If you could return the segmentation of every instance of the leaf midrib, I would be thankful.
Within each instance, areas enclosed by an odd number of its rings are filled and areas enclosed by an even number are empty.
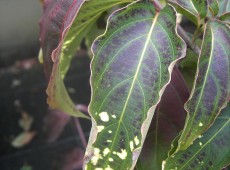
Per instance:
[[[193,113],[193,115],[192,119],[189,124],[190,126],[193,124],[196,114],[197,116],[199,105],[200,107],[201,98],[203,97],[204,93],[204,89],[206,86],[207,79],[210,68],[211,63],[213,59],[213,55],[214,41],[214,37],[213,32],[211,28],[210,26],[210,28],[212,36],[212,41],[211,52],[209,61],[208,66],[206,70],[204,82],[202,86],[202,87],[199,98],[197,104]],[[195,90],[196,87],[195,87],[193,92],[191,96],[194,94]],[[199,76],[198,73],[199,75],[199,71],[197,74],[197,78]],[[203,53],[199,54],[201,55]],[[190,106],[191,105],[187,106],[190,107]],[[203,56],[201,56],[199,56],[201,57]]]

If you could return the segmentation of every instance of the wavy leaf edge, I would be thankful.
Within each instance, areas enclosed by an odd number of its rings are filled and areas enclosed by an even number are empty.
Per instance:
[[[178,33],[177,29],[178,25],[176,23],[175,32],[176,33],[178,38],[185,44],[185,47],[180,57],[174,61],[172,62],[168,68],[168,72],[170,76],[168,82],[163,86],[159,92],[159,99],[156,104],[151,107],[148,111],[147,113],[147,117],[144,121],[141,128],[142,139],[141,140],[141,146],[138,148],[134,149],[132,158],[133,162],[131,169],[134,169],[136,163],[144,143],[145,138],[147,134],[146,128],[147,129],[148,129],[154,115],[154,112],[157,106],[160,101],[164,91],[168,84],[170,83],[171,79],[171,75],[174,67],[177,62],[182,59],[186,57],[186,53],[187,47],[185,42],[183,39]],[[87,164],[90,160],[93,155],[85,156],[91,153],[93,153],[93,146],[92,146],[95,142],[97,138],[98,134],[97,128],[97,124],[91,113],[89,113],[91,118],[92,124],[90,135],[91,138],[89,139],[87,148],[86,149],[85,155],[83,162],[83,169],[87,170]],[[114,14],[120,11],[124,10],[130,6],[139,2],[141,2],[141,0],[137,0],[133,2],[122,8],[118,9],[111,14],[107,20],[106,28],[105,32],[101,35],[100,35],[94,40],[93,44],[107,33],[108,29],[108,25],[111,18]],[[91,93],[93,92],[92,83],[92,63],[94,59],[95,54],[91,45],[91,51],[93,55],[93,56],[90,67],[91,73],[90,79]],[[173,5],[169,4],[169,6],[173,8],[174,12],[177,13],[177,12]],[[92,101],[92,97],[91,95],[91,100],[89,101]],[[178,18],[178,16],[175,17]]]

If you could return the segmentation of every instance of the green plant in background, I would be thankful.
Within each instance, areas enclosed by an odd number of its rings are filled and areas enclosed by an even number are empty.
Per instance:
[[[92,123],[92,127],[84,160],[84,169],[108,170],[127,169],[201,169],[211,169],[216,170],[227,166],[230,162],[230,109],[229,105],[230,81],[230,2],[226,0],[192,0],[188,1],[180,0],[168,0],[164,1],[148,0],[137,1],[131,0],[92,0],[88,1],[82,0],[50,1],[46,0],[44,4],[44,14],[40,23],[41,32],[40,34],[42,51],[46,75],[49,82],[47,91],[50,108],[58,109],[71,115],[89,119],[89,117],[79,111],[71,100],[65,87],[63,80],[73,57],[80,47],[81,42],[85,39],[86,45],[91,46],[93,57],[91,64],[91,101],[89,105],[89,111]],[[197,26],[192,37],[179,25],[177,16],[179,12]],[[183,76],[192,90],[189,98],[183,97],[181,87],[187,88],[183,80]],[[174,98],[167,104],[167,92],[171,89]],[[99,22],[104,19],[108,16],[106,28],[99,26]],[[179,118],[184,116],[183,104],[188,99],[184,107],[187,113],[186,120]],[[147,141],[151,132],[154,136],[154,140]],[[146,157],[145,152],[146,147],[152,153]],[[183,130],[177,127],[185,122]],[[143,146],[145,141],[150,145]],[[139,162],[138,158],[143,147]],[[180,101],[174,105],[173,101]],[[170,139],[166,139],[167,134]],[[169,123],[171,127],[167,127]]]

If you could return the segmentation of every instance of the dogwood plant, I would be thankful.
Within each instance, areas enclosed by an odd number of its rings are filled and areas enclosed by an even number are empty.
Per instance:
[[[91,131],[85,155],[83,168],[89,170],[101,170],[152,169],[179,170],[200,169],[217,170],[226,167],[230,162],[230,107],[228,103],[230,98],[230,0],[137,0],[44,0],[44,13],[40,23],[40,38],[46,76],[49,82],[47,90],[49,104],[51,108],[58,109],[73,116],[90,119],[92,123]],[[80,112],[75,106],[68,94],[63,80],[73,57],[80,47],[83,40],[92,52],[90,86],[91,84],[91,100],[89,106],[90,117]],[[193,35],[186,32],[180,24],[179,19],[181,15],[192,22],[196,28]],[[106,18],[104,14],[108,14],[106,28],[98,29],[98,22]],[[189,68],[196,73],[194,78],[186,72]],[[192,87],[190,94],[187,86],[189,83]],[[145,137],[152,134],[153,138]]]

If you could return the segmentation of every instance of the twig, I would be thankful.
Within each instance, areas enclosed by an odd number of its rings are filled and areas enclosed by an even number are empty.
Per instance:
[[[199,55],[200,51],[199,47],[194,44],[193,44],[191,40],[182,27],[178,24],[177,29],[178,34],[181,36],[187,45],[189,47],[193,50],[194,50],[195,53]],[[158,0],[152,0],[153,4],[157,9],[157,10],[159,9],[161,10],[163,8],[161,4],[160,4]]]
[[[81,140],[83,146],[86,150],[87,144],[86,139],[81,126],[80,122],[78,118],[73,118],[74,122],[75,125],[79,134],[79,136]]]

